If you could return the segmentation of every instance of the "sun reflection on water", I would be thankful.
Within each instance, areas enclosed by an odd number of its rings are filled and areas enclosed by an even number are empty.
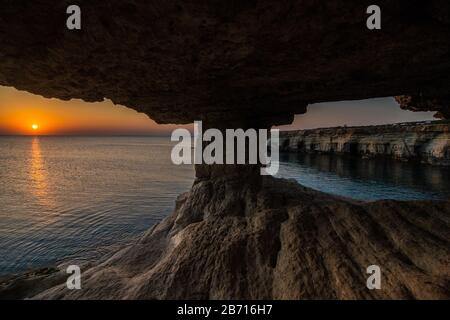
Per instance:
[[[48,207],[52,207],[54,204],[49,194],[49,187],[47,174],[48,174],[44,164],[44,161],[41,153],[41,149],[39,137],[33,137],[31,148],[30,180],[32,181],[32,193],[41,205]]]

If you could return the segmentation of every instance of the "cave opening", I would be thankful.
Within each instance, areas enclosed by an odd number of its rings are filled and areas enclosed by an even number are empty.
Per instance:
[[[348,151],[350,155],[358,155],[359,149],[359,144],[355,142],[351,142],[346,144],[347,151]]]
[[[283,142],[282,146],[281,147],[281,151],[288,151],[290,144],[290,139],[285,139]]]
[[[306,146],[305,147],[305,142],[303,141],[299,141],[297,145],[297,151],[300,152],[305,152]]]
[[[415,144],[414,146],[413,153],[414,151],[414,156],[417,160],[421,160],[422,158],[422,154],[423,150],[422,145],[418,144]]]
[[[334,115],[326,111],[319,116],[334,124],[337,113],[355,118],[355,112],[342,112],[346,101],[404,94],[396,100],[405,110],[438,112],[449,115],[449,80],[447,16],[435,8],[445,2],[432,0],[425,6],[403,6],[386,1],[387,31],[368,33],[360,15],[353,14],[356,1],[332,1],[325,5],[302,1],[293,3],[275,2],[268,6],[263,0],[255,5],[225,2],[218,9],[215,2],[190,3],[181,10],[171,2],[140,1],[136,10],[117,10],[110,3],[94,0],[85,14],[88,22],[82,32],[67,33],[62,22],[60,31],[55,26],[55,1],[43,0],[25,5],[20,1],[5,1],[6,14],[1,17],[7,32],[0,32],[0,85],[20,88],[49,97],[64,99],[77,98],[93,102],[106,98],[149,116],[159,124],[184,124],[202,120],[208,128],[227,129],[258,129],[291,123],[294,115],[305,113],[308,104],[342,101]],[[442,238],[442,224],[450,210],[446,202],[356,202],[308,189],[286,179],[259,176],[259,167],[248,165],[202,165],[195,166],[196,181],[189,190],[178,197],[172,213],[135,243],[100,264],[92,264],[85,286],[96,290],[66,291],[64,286],[43,292],[43,297],[91,298],[182,299],[208,298],[215,299],[278,299],[391,298],[449,297],[445,289],[448,254],[435,239]],[[363,291],[366,265],[357,265],[363,261],[373,261],[390,267],[383,271],[383,290]],[[174,173],[173,169],[161,170],[168,158],[164,158],[154,170],[149,170],[147,162],[133,171],[138,182],[149,172],[160,174],[151,193],[162,189],[168,195],[180,194],[180,189],[163,189],[161,182]],[[113,175],[107,158],[101,169],[111,181],[104,185],[107,196],[114,190],[110,186],[121,178]],[[124,177],[125,194],[132,194],[134,208],[137,204],[135,193],[145,188]],[[365,141],[349,145],[351,154],[373,151]],[[305,142],[312,152],[326,151],[319,137]],[[411,27],[410,19],[396,19],[395,13],[409,18],[417,12],[422,14],[420,26]],[[147,132],[160,132],[160,127],[149,128],[140,118],[135,125]],[[116,151],[119,158],[143,143],[134,143],[132,147]],[[39,31],[32,34],[24,21],[32,21]],[[403,240],[396,246],[386,245],[386,238]],[[418,266],[413,273],[405,258]],[[99,189],[93,189],[89,197],[98,198]],[[384,112],[378,106],[372,121]],[[148,153],[165,157],[161,150]],[[98,127],[82,129],[91,134]],[[122,113],[118,119],[119,124],[128,114]],[[371,171],[368,160],[364,170]],[[113,236],[122,237],[123,229]],[[75,171],[68,169],[61,176]],[[136,162],[125,158],[126,164]]]

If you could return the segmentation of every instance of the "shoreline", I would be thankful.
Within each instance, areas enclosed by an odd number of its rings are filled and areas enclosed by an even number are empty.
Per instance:
[[[325,128],[304,130],[284,131],[280,133],[280,152],[304,153],[345,154],[366,158],[384,157],[404,161],[415,161],[421,163],[442,166],[450,166],[450,121],[433,121],[402,123],[388,125],[343,127]]]
[[[447,218],[450,208],[450,201],[355,201],[306,188],[291,180],[267,177],[262,179],[259,188],[238,178],[197,180],[191,191],[178,197],[173,213],[146,232],[137,242],[126,245],[108,257],[103,257],[83,267],[82,290],[68,290],[65,285],[68,276],[63,269],[45,268],[12,277],[7,283],[0,281],[0,298],[31,299],[236,299],[429,299],[447,299],[450,295],[444,284],[448,281],[447,267],[450,255],[445,244],[449,242]],[[363,288],[365,266],[373,263],[390,267],[383,272],[384,290],[368,291]],[[225,184],[232,194],[225,199],[213,199],[205,193],[207,189],[221,189]],[[244,213],[235,205],[242,201],[248,209]],[[208,202],[218,210],[209,215]],[[244,281],[236,287],[236,277]],[[200,217],[196,215],[198,208],[203,208]],[[335,283],[333,279],[343,279],[343,283]]]

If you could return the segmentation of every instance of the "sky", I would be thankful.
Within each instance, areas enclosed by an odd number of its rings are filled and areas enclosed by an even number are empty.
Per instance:
[[[415,112],[402,110],[392,97],[353,101],[346,101],[326,103],[321,103],[309,105],[306,114],[296,115],[294,121],[291,125],[278,127],[283,130],[302,129],[308,129],[341,126],[357,126],[372,125],[389,124],[403,122],[425,121],[430,120],[437,120],[432,116],[437,112]]]
[[[146,115],[120,105],[115,105],[109,100],[99,103],[87,103],[81,100],[64,101],[56,99],[49,99],[12,88],[0,86],[0,135],[33,135],[37,134],[44,135],[168,135],[176,126],[164,125],[158,125]],[[38,126],[38,130],[31,129],[34,123]]]
[[[189,126],[159,125],[145,115],[123,106],[115,105],[109,100],[99,103],[87,103],[81,100],[62,101],[55,99],[48,99],[12,88],[0,86],[0,135],[141,135],[168,135],[177,127],[191,127]],[[433,120],[433,112],[421,112],[417,113],[401,110],[392,97],[358,101],[350,101],[314,104],[309,106],[306,114],[296,116],[293,125],[278,127],[283,130],[306,129],[347,125],[347,126],[380,124],[415,121]]]

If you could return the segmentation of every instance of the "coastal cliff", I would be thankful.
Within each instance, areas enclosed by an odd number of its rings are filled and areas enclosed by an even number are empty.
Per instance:
[[[383,156],[406,161],[410,160],[439,165],[450,166],[450,121],[445,121],[403,123],[388,125],[357,127],[343,127],[316,129],[308,130],[288,131],[280,133],[280,143],[281,151],[305,153],[332,153],[358,155],[365,157],[374,157]]]
[[[18,1],[5,2],[0,19],[0,84],[48,97],[68,100],[78,98],[91,103],[107,99],[146,114],[158,123],[186,124],[201,119],[205,127],[222,129],[247,128],[263,129],[291,123],[295,114],[306,113],[308,104],[396,96],[401,107],[412,111],[437,111],[440,117],[450,118],[450,71],[449,2],[441,0],[420,1],[390,0],[383,1],[383,30],[370,31],[365,26],[367,8],[372,1],[225,1],[187,2],[116,0],[79,0],[83,15],[83,29],[72,33],[64,28],[67,1]],[[146,233],[141,240],[102,260],[83,267],[83,289],[71,291],[64,285],[64,270],[37,272],[0,281],[0,297],[58,299],[194,299],[198,298],[231,299],[265,299],[450,298],[450,205],[449,201],[405,202],[392,201],[358,202],[327,195],[305,188],[295,182],[256,175],[252,166],[218,167],[196,166],[196,180],[189,192],[179,197],[173,213]],[[366,268],[374,263],[382,268],[382,290],[369,290],[366,286]],[[414,137],[399,154],[414,153]],[[385,148],[383,137],[372,146]],[[364,150],[362,139],[356,150]]]

